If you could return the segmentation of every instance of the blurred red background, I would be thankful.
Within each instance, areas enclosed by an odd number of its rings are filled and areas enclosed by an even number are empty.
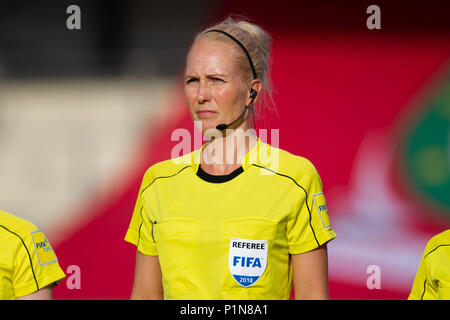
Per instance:
[[[267,30],[273,38],[273,59],[272,78],[278,116],[269,114],[266,120],[257,120],[257,128],[280,128],[280,147],[312,160],[321,175],[332,224],[339,237],[329,244],[330,299],[404,299],[408,296],[426,241],[435,234],[449,228],[449,208],[436,205],[415,189],[407,175],[403,149],[408,141],[408,133],[436,96],[445,91],[448,96],[450,45],[448,17],[449,6],[443,2],[404,1],[396,3],[378,2],[381,9],[381,30],[367,30],[366,25],[368,2],[311,2],[289,1],[265,2],[253,1],[228,1],[217,5],[199,25],[198,29],[218,21],[232,13],[243,15]],[[177,128],[186,128],[193,134],[193,126],[182,96],[182,86],[177,84],[167,102],[174,115],[162,121],[149,120],[149,130],[141,137],[135,154],[130,156],[130,175],[119,184],[107,186],[108,192],[95,194],[72,210],[87,218],[74,227],[66,227],[60,240],[53,245],[63,269],[73,264],[81,267],[81,289],[69,290],[63,281],[54,291],[55,299],[127,299],[130,295],[134,271],[135,247],[123,241],[144,172],[152,164],[169,158],[175,143],[170,140],[171,132]],[[366,268],[371,265],[379,266],[381,271],[381,289],[369,289],[366,282],[369,275]]]

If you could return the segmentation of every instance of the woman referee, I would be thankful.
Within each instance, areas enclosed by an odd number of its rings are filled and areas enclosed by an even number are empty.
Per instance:
[[[144,176],[133,215],[125,239],[137,246],[135,275],[131,299],[289,299],[293,283],[296,299],[328,299],[328,272],[326,243],[336,237],[329,221],[320,178],[313,165],[306,159],[268,145],[249,132],[249,114],[262,95],[271,92],[267,82],[270,36],[257,25],[229,18],[197,35],[188,53],[185,74],[185,98],[193,119],[207,140],[202,148],[182,157],[157,163],[148,169]]]

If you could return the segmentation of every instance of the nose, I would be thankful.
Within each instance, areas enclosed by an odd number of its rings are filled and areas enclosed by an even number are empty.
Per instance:
[[[197,100],[199,104],[202,104],[209,101],[210,99],[210,93],[209,89],[207,85],[204,81],[200,81],[198,88],[197,95]]]

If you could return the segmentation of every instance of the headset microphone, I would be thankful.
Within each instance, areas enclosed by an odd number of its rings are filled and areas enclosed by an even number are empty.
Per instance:
[[[228,128],[237,122],[242,118],[246,111],[249,107],[247,106],[245,106],[244,110],[238,118],[232,122],[228,124],[223,123],[216,126],[216,129],[222,131],[226,130]],[[243,122],[242,120],[239,124]]]
[[[248,106],[245,106],[244,110],[238,118],[232,122],[228,124],[223,123],[216,126],[216,129],[220,131],[224,131],[225,130],[241,119],[247,110],[248,108],[252,108],[253,102],[257,94],[257,91],[253,89],[251,89],[250,92],[250,98],[251,100]],[[238,126],[239,126],[245,119],[238,124]]]
[[[228,126],[229,125],[224,124],[220,124],[216,126],[216,129],[220,131],[226,130]]]

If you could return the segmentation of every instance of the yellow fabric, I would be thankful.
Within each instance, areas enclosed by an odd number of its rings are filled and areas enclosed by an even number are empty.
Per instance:
[[[337,237],[329,222],[320,178],[314,166],[306,159],[272,147],[258,139],[257,143],[245,156],[242,161],[243,172],[229,181],[220,183],[207,182],[196,175],[202,148],[182,157],[157,163],[148,169],[144,176],[137,201],[125,239],[137,246],[138,251],[147,255],[158,255],[163,277],[164,299],[289,299],[292,283],[292,270],[290,254],[300,254],[314,249]],[[261,243],[267,241],[267,262],[262,258],[257,261],[267,263],[264,273],[250,286],[244,287],[233,278],[229,268],[230,239],[242,239],[248,243]],[[245,259],[237,258],[235,264],[245,264]]]
[[[413,300],[432,300],[437,299],[450,300],[450,230],[446,230],[430,239],[426,246],[408,299]]]
[[[52,283],[57,282],[64,278],[65,274],[59,266],[56,256],[48,241],[43,233],[35,227],[32,223],[0,210],[0,300],[10,300],[33,293]]]

